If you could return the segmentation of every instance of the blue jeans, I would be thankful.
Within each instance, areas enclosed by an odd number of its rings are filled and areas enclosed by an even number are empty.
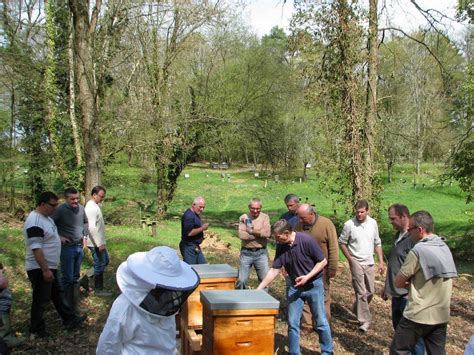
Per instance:
[[[106,249],[102,252],[99,251],[99,248],[95,247],[88,247],[92,254],[94,262],[94,274],[96,275],[103,274],[106,266],[109,264],[109,257],[107,249]]]
[[[307,302],[312,313],[315,326],[315,331],[318,333],[321,351],[321,354],[333,354],[333,345],[330,326],[326,318],[324,300],[324,290],[322,277],[304,286],[296,288],[292,286],[287,287],[288,309],[288,324],[289,354],[300,354],[300,347],[299,343],[300,337],[300,323],[304,302]]]
[[[240,264],[238,274],[237,286],[235,287],[238,289],[245,289],[249,277],[250,269],[253,265],[255,268],[259,282],[263,280],[267,273],[269,269],[268,264],[268,252],[266,248],[261,249],[253,251],[248,249],[242,248],[240,255]]]
[[[393,328],[396,330],[398,324],[403,316],[403,312],[406,306],[407,302],[407,297],[392,297],[391,307],[392,311],[392,320]],[[425,346],[424,341],[422,337],[420,337],[417,342],[415,347],[411,352],[412,355],[425,355]]]
[[[63,245],[61,249],[60,259],[61,269],[61,285],[65,291],[79,282],[80,274],[80,269],[82,261],[84,256],[82,243],[78,243],[80,244]]]
[[[207,263],[199,245],[193,243],[187,242],[186,242],[182,240],[179,245],[180,251],[185,262],[191,265],[194,264],[205,264]]]

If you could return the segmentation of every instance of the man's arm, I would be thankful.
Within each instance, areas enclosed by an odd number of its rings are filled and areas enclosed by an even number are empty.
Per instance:
[[[346,244],[339,243],[340,247],[340,248],[344,255],[350,264],[352,261],[352,256],[349,251]]]
[[[193,237],[208,229],[209,225],[208,223],[204,223],[201,227],[194,228],[188,233],[188,237]]]
[[[37,248],[32,250],[34,257],[36,261],[40,267],[43,273],[44,280],[47,282],[52,282],[54,278],[54,276],[48,266],[42,249],[41,248]]]
[[[309,280],[321,271],[322,271],[327,264],[327,259],[324,258],[323,260],[315,264],[315,265],[311,271],[307,274],[302,276],[297,277],[295,280],[295,285],[293,286],[297,287],[305,285],[308,281]]]
[[[83,210],[83,236],[88,236],[89,234],[89,226],[88,217],[83,206],[81,206]]]
[[[254,227],[252,234],[254,235],[252,236],[263,238],[269,238],[271,235],[271,230],[270,221],[268,215],[264,215],[262,219],[262,224],[260,229],[255,229]]]
[[[275,278],[279,273],[280,271],[279,269],[271,268],[270,268],[265,277],[262,281],[257,288],[259,290],[266,288]]]
[[[394,283],[397,288],[408,288],[409,284],[409,280],[406,276],[399,272],[398,272],[395,278],[395,279]]]
[[[383,276],[385,269],[383,251],[381,245],[377,245],[376,247],[375,245],[375,251],[377,255],[379,263],[378,269],[380,274],[382,274]]]
[[[378,226],[378,225],[375,220],[375,237],[374,241],[375,249],[379,263],[378,269],[379,273],[383,275],[384,271],[385,271],[383,251],[381,245],[381,240],[379,235]]]
[[[335,227],[331,222],[326,231],[327,235],[328,253],[328,268],[327,266],[329,277],[331,278],[335,276],[338,269],[338,263],[339,251],[337,237],[337,233]]]

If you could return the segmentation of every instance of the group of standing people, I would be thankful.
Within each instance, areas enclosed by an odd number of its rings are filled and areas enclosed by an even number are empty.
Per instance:
[[[80,293],[80,271],[86,245],[90,250],[94,260],[94,273],[95,293],[100,296],[108,295],[103,288],[103,273],[109,261],[105,240],[105,225],[100,206],[106,195],[106,189],[101,186],[97,186],[92,189],[90,198],[85,207],[80,204],[78,191],[72,187],[66,189],[64,195],[64,203],[60,205],[58,196],[52,192],[44,192],[39,196],[36,209],[29,214],[24,225],[24,236],[26,248],[25,266],[32,288],[32,298],[30,328],[30,334],[34,337],[43,338],[49,336],[44,318],[45,305],[52,301],[66,329],[74,329],[81,325],[87,318],[86,314],[81,314],[78,306]]]
[[[386,270],[377,222],[370,216],[368,202],[364,200],[356,201],[354,218],[345,222],[339,237],[332,220],[318,214],[313,206],[301,203],[297,195],[289,194],[283,199],[288,210],[277,222],[270,226],[270,217],[262,211],[262,201],[253,197],[248,206],[249,212],[239,218],[238,235],[241,240],[240,263],[236,288],[246,288],[251,267],[255,268],[259,282],[258,289],[266,289],[279,273],[285,277],[287,289],[289,353],[300,353],[300,334],[314,331],[318,334],[322,354],[330,354],[334,351],[330,326],[331,314],[331,279],[337,275],[339,248],[349,262],[355,298],[351,308],[359,323],[358,328],[361,332],[367,332],[373,322],[369,305],[375,293],[375,268],[383,276]],[[401,204],[393,204],[388,209],[388,219],[396,231],[388,261],[385,285],[380,295],[384,300],[391,298],[392,322],[395,332],[390,349],[390,354],[425,354],[444,354],[452,284],[452,279],[457,276],[456,268],[450,251],[443,239],[434,234],[434,220],[427,211],[419,211],[410,215],[407,207]],[[205,207],[205,200],[198,196],[182,218],[182,237],[180,248],[184,261],[191,264],[206,263],[200,245],[209,224],[202,222],[200,217]],[[269,269],[267,243],[272,235],[276,241],[276,255]],[[374,255],[378,258],[376,265]]]

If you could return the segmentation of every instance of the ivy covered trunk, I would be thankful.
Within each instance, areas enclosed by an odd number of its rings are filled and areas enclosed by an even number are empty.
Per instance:
[[[100,1],[96,1],[96,6],[93,10],[91,19],[89,22],[89,10],[87,6],[88,2],[70,0],[69,4],[73,14],[75,63],[77,84],[78,88],[77,97],[82,124],[82,130],[86,171],[84,188],[87,194],[95,185],[100,184],[101,178],[100,139],[100,134],[98,124],[98,113],[97,88],[91,47],[98,14],[100,11]]]

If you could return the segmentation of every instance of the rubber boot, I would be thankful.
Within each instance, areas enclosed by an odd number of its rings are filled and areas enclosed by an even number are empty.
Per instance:
[[[26,337],[16,337],[13,333],[11,327],[11,325],[10,314],[2,314],[1,318],[2,320],[3,325],[2,327],[1,336],[6,344],[7,344],[8,348],[12,348],[20,346],[26,341]]]
[[[103,273],[101,274],[96,274],[94,278],[95,288],[95,294],[100,297],[106,297],[111,296],[111,293],[103,289]]]

